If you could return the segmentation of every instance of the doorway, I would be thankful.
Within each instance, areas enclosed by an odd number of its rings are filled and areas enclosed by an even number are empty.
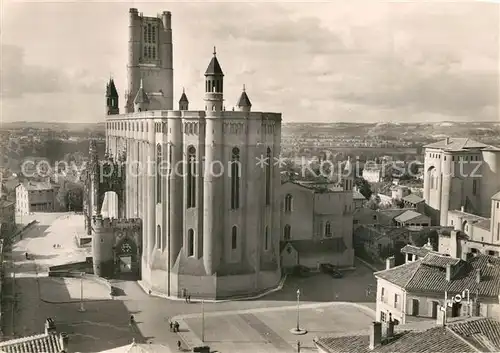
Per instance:
[[[439,303],[437,301],[433,301],[432,303],[431,301],[431,317],[435,319],[436,318],[437,318],[439,307]]]
[[[460,316],[461,312],[462,304],[460,303],[453,303],[452,308],[451,316],[453,317],[457,317]]]
[[[419,316],[419,300],[417,299],[412,299],[412,315],[415,316]]]
[[[120,256],[119,259],[119,264],[120,272],[123,273],[128,273],[132,272],[132,260],[131,256]]]

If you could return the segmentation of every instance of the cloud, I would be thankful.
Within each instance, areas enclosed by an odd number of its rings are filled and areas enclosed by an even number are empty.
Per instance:
[[[62,89],[67,93],[65,100],[77,100],[83,92],[85,104],[73,104],[72,113],[79,116],[93,116],[102,111],[104,83],[112,73],[119,91],[122,95],[126,85],[128,25],[128,7],[136,7],[148,17],[164,10],[172,11],[174,46],[174,76],[175,102],[180,96],[182,87],[186,87],[191,109],[203,109],[204,71],[210,60],[213,46],[217,45],[217,54],[225,75],[225,98],[228,110],[237,100],[245,83],[254,110],[283,111],[284,121],[398,121],[421,119],[465,120],[469,119],[498,120],[498,32],[499,16],[498,5],[479,3],[444,3],[356,2],[304,3],[169,3],[166,9],[156,3],[125,4],[103,3],[87,5],[76,2],[69,4],[16,4],[16,12],[10,12],[4,27],[4,38],[11,43],[23,43],[23,50],[11,48],[10,59],[5,59],[2,68],[2,97],[18,97],[25,93],[36,96],[24,102],[40,113],[38,118],[48,120],[49,110],[40,108],[41,104],[69,109],[55,101]],[[32,17],[38,32],[18,27],[18,18]],[[61,28],[83,29],[71,33],[71,41]],[[53,18],[56,12],[62,21],[55,24]]]
[[[84,94],[90,93],[93,94],[103,91],[103,87],[104,81],[95,77],[85,69],[79,69],[63,68],[59,69],[37,65],[26,64],[23,48],[18,46],[2,44],[0,49],[2,56],[0,75],[1,89],[1,97],[6,99],[11,98],[20,98],[27,94],[45,94],[61,92],[74,92]]]

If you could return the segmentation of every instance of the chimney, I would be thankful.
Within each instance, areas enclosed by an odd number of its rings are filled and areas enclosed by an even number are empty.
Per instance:
[[[465,210],[464,206],[461,206],[461,212],[465,212]]]
[[[450,257],[459,258],[458,249],[459,245],[458,243],[458,239],[457,234],[459,233],[455,230],[451,230],[453,231],[450,231],[450,239],[449,248],[450,254],[449,252]]]
[[[382,333],[382,324],[379,322],[372,322],[372,325],[370,333],[370,338],[369,349],[372,350],[381,345]]]
[[[451,264],[447,264],[446,267],[446,281],[450,282],[452,278],[452,268]]]
[[[392,256],[386,259],[386,270],[389,269],[393,268],[395,265],[395,258],[396,257]]]
[[[394,335],[394,326],[395,324],[393,318],[392,320],[392,315],[393,314],[389,313],[389,319],[386,334],[387,338],[392,338]]]
[[[481,269],[476,269],[475,271],[476,277],[475,275],[476,283],[478,283],[478,285],[481,281]]]
[[[446,137],[445,142],[446,145],[450,144],[450,138],[448,137]]]
[[[62,332],[59,337],[59,340],[61,348],[61,352],[65,352],[66,353],[68,352],[68,348],[69,338],[68,334],[64,332]]]

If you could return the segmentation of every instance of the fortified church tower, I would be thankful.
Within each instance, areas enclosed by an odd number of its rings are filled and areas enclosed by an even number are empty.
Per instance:
[[[224,104],[224,74],[215,50],[205,73],[204,107],[200,110],[191,110],[186,92],[182,90],[178,110],[173,110],[172,32],[170,12],[166,11],[156,17],[145,17],[135,9],[130,9],[128,83],[125,114],[119,114],[115,82],[109,81],[107,93],[106,140],[107,159],[126,167],[126,172],[115,178],[123,187],[119,193],[110,187],[102,198],[98,195],[88,198],[93,204],[94,231],[93,250],[96,274],[119,277],[134,275],[153,290],[171,296],[181,296],[187,293],[194,297],[219,298],[259,293],[278,286],[281,275],[279,260],[280,212],[279,194],[280,174],[275,161],[280,153],[281,113],[252,112],[252,105],[244,87],[235,108],[227,109]],[[148,165],[165,167],[140,168]],[[266,161],[258,166],[257,160]]]

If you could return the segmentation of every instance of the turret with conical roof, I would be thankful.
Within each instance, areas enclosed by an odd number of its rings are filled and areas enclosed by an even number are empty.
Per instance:
[[[189,110],[189,101],[185,92],[184,87],[183,90],[181,97],[179,101],[179,110]]]
[[[134,101],[135,112],[147,111],[149,106],[150,101],[144,89],[142,78],[140,82],[140,87],[136,95]]]
[[[206,70],[205,75],[205,111],[222,111],[223,101],[223,79],[224,75],[222,71],[221,67],[216,56],[216,48],[214,47],[213,57]]]
[[[354,180],[354,166],[352,165],[350,157],[349,156],[345,165],[344,168],[342,175],[343,187],[345,191],[351,191],[353,190]]]
[[[251,109],[251,107],[252,105],[246,92],[245,85],[243,85],[243,88],[242,93],[237,104],[237,107],[239,111],[249,112]]]
[[[106,86],[106,111],[107,115],[115,115],[119,114],[119,98],[118,94],[113,78],[110,78],[110,79]]]

